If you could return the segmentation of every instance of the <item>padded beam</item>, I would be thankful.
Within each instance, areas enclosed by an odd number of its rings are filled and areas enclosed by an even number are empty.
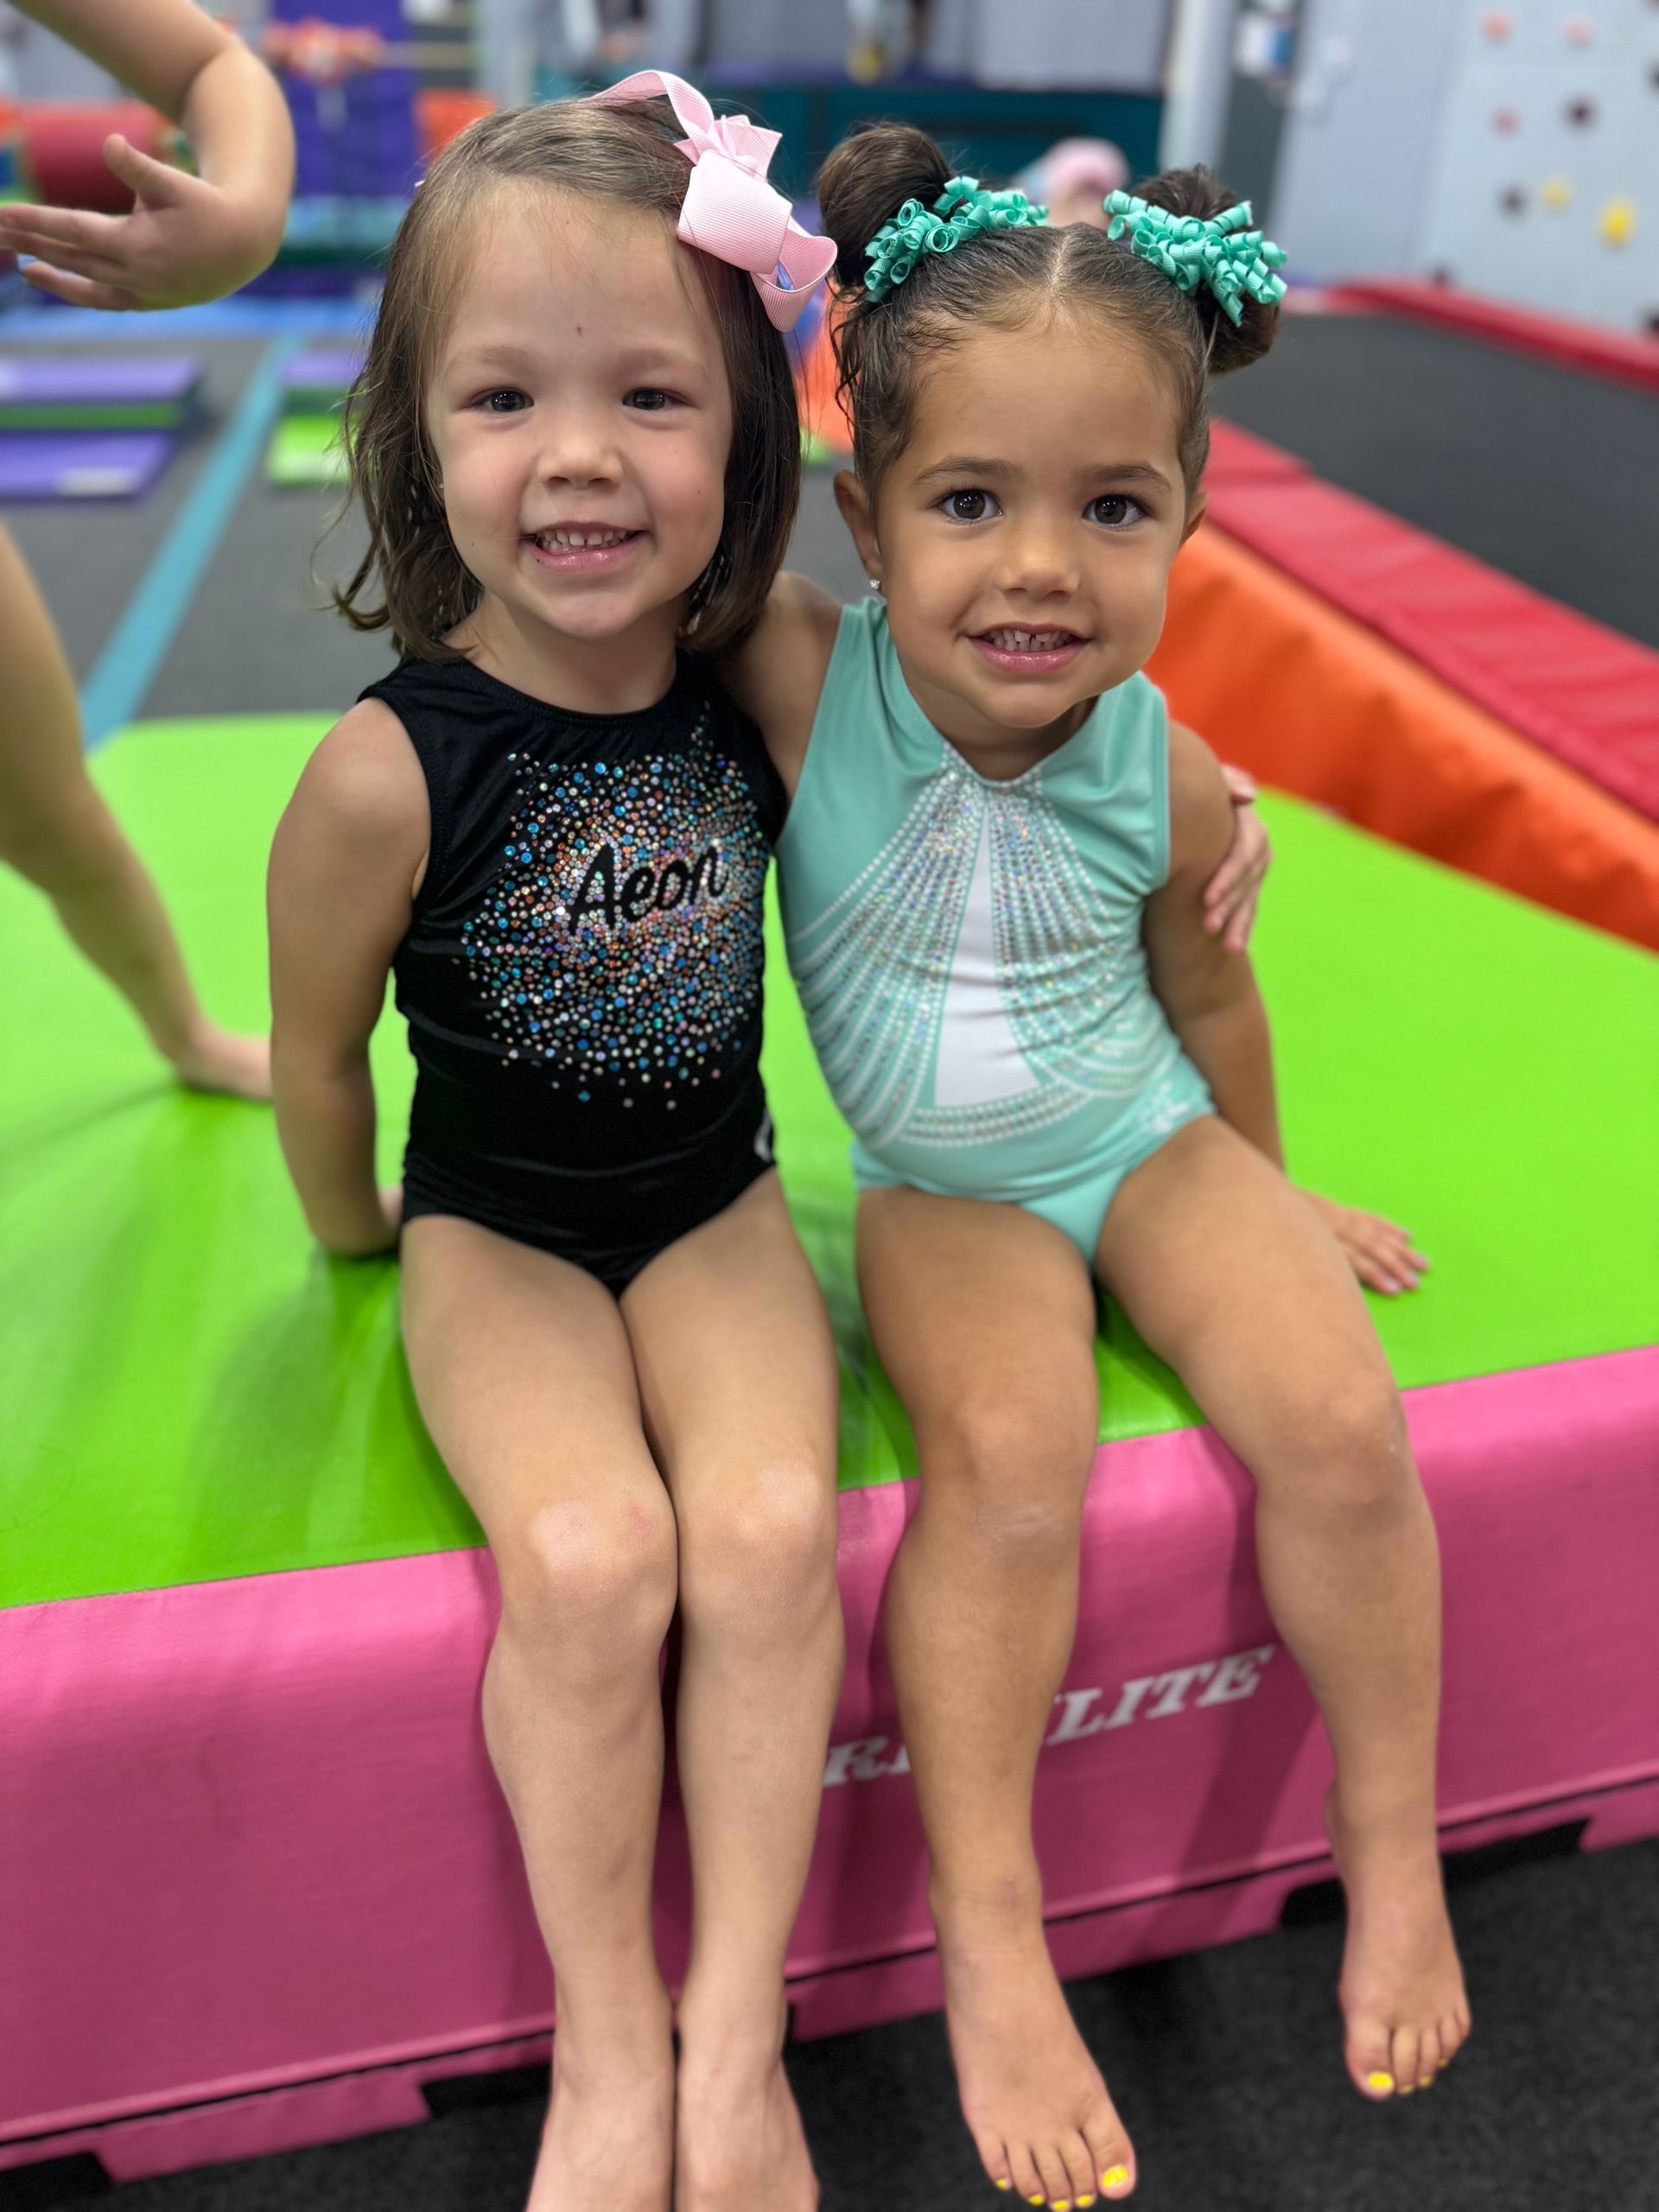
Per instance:
[[[1230,477],[1224,472],[1210,493],[1209,515],[1220,527],[1402,650],[1484,709],[1649,818],[1659,821],[1659,653],[1556,602],[1345,491],[1303,472],[1280,479]]]
[[[1172,575],[1167,624],[1149,669],[1167,694],[1173,713],[1200,731],[1224,756],[1376,833],[1560,912],[1659,950],[1659,828],[1560,762],[1218,529],[1202,528],[1179,553]]]

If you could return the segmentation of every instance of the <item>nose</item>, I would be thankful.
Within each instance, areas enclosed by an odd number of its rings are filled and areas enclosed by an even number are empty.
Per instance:
[[[537,472],[543,482],[585,486],[615,483],[620,479],[620,465],[616,446],[598,410],[568,406],[546,410],[546,425],[538,455]]]
[[[1038,598],[1069,594],[1077,589],[1081,580],[1073,526],[1064,518],[1032,515],[1015,521],[1013,527],[998,534],[999,587],[1008,594]]]

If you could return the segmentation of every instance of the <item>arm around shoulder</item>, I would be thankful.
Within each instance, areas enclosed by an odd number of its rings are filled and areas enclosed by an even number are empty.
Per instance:
[[[791,798],[801,772],[820,696],[834,649],[842,608],[833,596],[804,576],[785,571],[776,579],[756,629],[721,664],[721,676],[738,704],[759,725],[774,764]]]

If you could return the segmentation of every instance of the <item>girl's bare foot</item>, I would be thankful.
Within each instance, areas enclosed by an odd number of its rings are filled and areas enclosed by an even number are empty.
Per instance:
[[[785,2020],[780,2008],[775,2028],[734,2031],[700,2025],[694,2008],[683,2005],[676,2128],[675,2212],[817,2212],[818,2189],[798,2108],[780,2058]]]
[[[272,1097],[269,1039],[226,1031],[203,1020],[179,1049],[167,1054],[181,1082],[191,1088],[265,1103]]]
[[[1408,1829],[1389,1823],[1363,1823],[1345,1819],[1334,1787],[1326,1799],[1325,1818],[1347,1899],[1347,1934],[1338,1993],[1345,2020],[1345,2061],[1356,2086],[1374,2101],[1429,2088],[1471,2032],[1470,2010],[1449,1918],[1433,1829],[1419,1820]]]
[[[669,2212],[671,2193],[674,2122],[674,2065],[664,1999],[660,2039],[637,2051],[617,2050],[596,2063],[587,2063],[563,2030],[555,2033],[550,2106],[528,2199],[527,2212]]]
[[[1089,2206],[1100,2195],[1115,2202],[1128,2196],[1135,2184],[1135,2153],[1103,2080],[1077,2029],[1048,1951],[1037,1899],[1017,1911],[983,1916],[953,1910],[935,1897],[945,1986],[947,2023],[963,2113],[992,2182],[1035,2204]]]

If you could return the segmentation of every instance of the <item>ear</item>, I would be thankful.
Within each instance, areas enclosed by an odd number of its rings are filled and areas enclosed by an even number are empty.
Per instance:
[[[871,504],[866,489],[855,473],[845,469],[837,472],[833,482],[837,506],[853,537],[868,577],[878,580],[880,575],[880,556]]]
[[[1207,505],[1205,494],[1201,489],[1194,496],[1190,506],[1183,531],[1180,543],[1184,544],[1197,531],[1205,518]]]

